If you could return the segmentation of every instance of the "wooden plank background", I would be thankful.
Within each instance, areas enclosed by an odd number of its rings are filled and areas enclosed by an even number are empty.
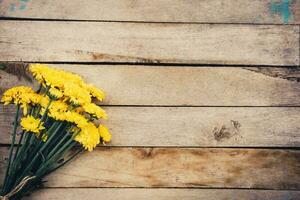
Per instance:
[[[10,87],[22,84],[35,86],[27,70],[27,62],[45,62],[56,67],[80,74],[89,82],[103,89],[109,95],[102,104],[110,116],[106,123],[113,134],[113,142],[105,147],[99,147],[92,153],[86,153],[70,164],[46,178],[45,187],[25,199],[114,199],[185,199],[189,200],[200,199],[217,200],[234,199],[263,200],[300,199],[300,122],[300,72],[299,68],[300,0],[294,0],[202,0],[182,1],[178,0],[146,1],[142,0],[106,1],[102,0],[30,1],[2,0],[0,5],[0,94]],[[0,180],[4,173],[14,107],[0,107]]]
[[[92,153],[85,153],[71,164],[49,177],[44,185],[47,187],[81,187],[85,188],[106,187],[173,187],[180,188],[185,187],[204,188],[208,187],[221,188],[246,188],[269,189],[300,189],[300,176],[299,171],[300,165],[299,161],[300,155],[299,151],[282,150],[249,150],[243,149],[179,148],[118,148],[114,147],[110,148],[99,148]],[[8,153],[2,149],[2,154]]]
[[[0,60],[5,61],[74,62],[114,62],[155,63],[224,64],[253,65],[299,65],[299,26],[292,26],[262,25],[254,26],[250,25],[198,24],[141,23],[99,22],[23,21],[8,21],[0,21]]]
[[[267,24],[280,24],[284,23],[295,24],[300,24],[300,0],[285,0],[281,2],[277,0],[270,1],[266,0],[253,0],[249,1],[241,0],[189,0],[188,2],[179,0],[154,0],[150,1],[142,0],[127,0],[117,1],[95,0],[85,0],[84,4],[81,0],[63,1],[58,0],[44,1],[40,1],[24,3],[16,3],[12,1],[2,1],[2,9],[0,12],[0,16],[7,17],[41,19],[90,20],[113,21],[170,22],[227,23],[244,23]]]
[[[67,189],[47,189],[38,191],[33,195],[25,199],[28,200],[51,199],[60,199],[62,195],[66,200],[78,199],[82,199],[91,200],[102,198],[102,199],[119,200],[130,200],[134,199],[153,200],[153,199],[160,200],[167,200],[171,199],[176,200],[180,200],[184,199],[195,200],[203,199],[210,200],[242,199],[257,200],[269,200],[296,199],[299,197],[300,193],[299,191],[285,191],[263,190],[233,190],[229,189],[225,190],[219,189],[155,189],[146,189],[140,188],[136,189],[120,188],[116,189],[106,188],[99,188],[95,189],[91,188],[86,188],[82,189],[76,188],[77,189],[71,188]]]
[[[298,69],[293,67],[287,68],[252,68],[230,67],[219,67],[213,66],[209,67],[169,66],[165,66],[157,65],[154,67],[139,65],[76,65],[66,64],[60,65],[56,64],[52,66],[80,74],[91,83],[107,92],[107,96],[103,103],[106,105],[137,105],[141,106],[145,105],[156,106],[300,106],[300,90],[298,81],[300,77],[300,73]],[[30,75],[27,71],[27,67],[21,64],[17,65],[3,63],[8,66],[5,71],[0,71],[1,78],[1,91],[16,85],[21,84],[32,85],[32,81]]]
[[[300,133],[299,129],[300,119],[299,117],[300,107],[279,107],[273,108],[267,107],[257,107],[253,108],[245,107],[132,107],[114,107],[105,107],[110,119],[104,122],[110,129],[114,133],[113,140],[109,145],[114,146],[191,146],[195,147],[200,146],[208,146],[247,147],[251,146],[260,147],[272,146],[281,147],[299,147],[300,143]],[[0,135],[0,144],[7,144],[10,140],[10,133],[12,129],[12,122],[14,118],[14,108],[0,106],[0,130],[3,134]],[[172,131],[169,130],[172,126]]]

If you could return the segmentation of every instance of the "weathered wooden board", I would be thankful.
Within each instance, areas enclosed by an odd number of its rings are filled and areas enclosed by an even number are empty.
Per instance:
[[[292,68],[286,68],[286,71],[276,68],[268,68],[268,71],[263,68],[251,68],[251,70],[235,67],[172,67],[160,66],[152,67],[148,66],[108,65],[52,65],[60,68],[80,74],[87,82],[91,83],[107,92],[107,97],[103,104],[110,105],[146,105],[199,106],[300,106],[300,82],[290,80],[297,79],[298,74],[293,73]],[[6,71],[0,70],[0,87],[2,91],[13,86],[22,84],[31,85],[30,76],[26,73],[26,69],[19,65],[16,67],[10,64]],[[255,69],[256,72],[250,71]],[[290,70],[290,75],[287,71]]]
[[[300,189],[300,152],[289,150],[239,149],[187,148],[115,148],[103,147],[105,148],[98,148],[91,153],[85,153],[68,165],[54,173],[45,180],[48,180],[45,187],[190,187],[203,188],[207,187],[211,188],[250,188],[273,189]],[[1,161],[8,152],[5,148],[1,148]]]
[[[156,200],[197,200],[201,199],[210,200],[270,200],[283,200],[287,199],[292,200],[297,200],[300,195],[300,191],[283,191],[261,190],[242,190],[220,189],[167,189],[159,188],[161,189],[125,188],[87,188],[83,189],[77,188],[76,189],[72,188],[68,189],[64,188],[65,189],[45,189],[34,192],[32,195],[23,199],[30,200],[38,200],[42,199],[47,200],[72,200],[76,199],[85,200],[108,200],[135,200],[133,199],[151,200],[155,199]]]
[[[109,120],[104,122],[110,129],[113,134],[113,139],[110,145],[117,146],[197,146],[241,146],[266,146],[289,147],[300,147],[300,107],[277,107],[271,108],[257,107],[253,108],[247,107],[104,107],[109,116]],[[1,104],[0,109],[0,144],[9,144],[15,109],[11,107],[5,108]]]
[[[0,16],[7,17],[30,18],[46,19],[89,20],[127,21],[173,22],[189,22],[212,23],[253,23],[257,24],[264,23],[271,23],[280,24],[284,23],[295,24],[300,24],[300,0],[286,0],[282,1],[274,0],[253,0],[249,1],[241,0],[208,0],[204,1],[194,0],[187,1],[175,0],[154,0],[150,1],[142,0],[127,0],[117,1],[95,0],[87,0],[83,2],[79,0],[72,0],[66,1],[54,0],[48,1],[46,0],[17,2],[9,0],[5,0],[1,2]]]
[[[0,61],[49,61],[72,62],[122,62],[145,63],[174,63],[205,64],[227,64],[260,65],[299,65],[299,26],[289,26],[267,25],[254,26],[250,25],[198,24],[146,23],[129,23],[87,22],[11,21],[0,21]]]

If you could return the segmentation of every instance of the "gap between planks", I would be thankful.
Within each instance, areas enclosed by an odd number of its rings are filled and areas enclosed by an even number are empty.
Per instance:
[[[148,24],[193,24],[198,25],[196,24],[202,25],[200,24],[207,25],[242,25],[257,26],[261,25],[272,26],[296,26],[299,24],[292,24],[272,23],[263,23],[259,24],[253,23],[228,23],[208,22],[165,22],[145,21],[127,21],[107,20],[84,20],[68,19],[64,19],[36,18],[28,18],[8,17],[1,17],[0,15],[0,21],[36,21],[55,22],[90,22],[109,23],[119,23]]]

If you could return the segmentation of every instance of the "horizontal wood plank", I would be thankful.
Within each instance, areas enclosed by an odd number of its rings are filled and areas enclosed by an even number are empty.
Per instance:
[[[104,107],[109,116],[108,120],[104,122],[109,128],[113,134],[112,141],[110,145],[115,146],[195,146],[193,147],[214,146],[240,147],[255,146],[300,147],[300,108],[288,107],[262,108],[236,107],[154,107]],[[4,107],[0,105],[0,143],[9,145],[15,109],[11,107]]]
[[[70,164],[57,171],[46,178],[46,187],[155,187],[162,187],[221,188],[249,188],[272,189],[300,189],[300,151],[286,150],[242,149],[185,148],[116,148],[102,147],[95,150],[91,153],[86,152],[80,156]],[[7,148],[1,148],[0,159],[3,166],[3,159],[8,153]]]
[[[24,1],[20,3],[15,3],[11,1],[2,1],[0,9],[0,16],[5,17],[31,18],[46,19],[88,20],[128,21],[172,22],[189,22],[212,23],[252,23],[256,24],[267,23],[281,24],[285,23],[292,24],[300,24],[300,0],[277,1],[261,0],[253,0],[249,1],[241,0],[209,0],[203,1],[195,0],[191,0],[187,2],[179,0],[151,0],[153,1],[138,0],[134,1],[130,0],[115,1],[97,0],[88,0],[83,3],[79,0],[66,1],[54,0],[49,1],[45,0],[37,1]]]
[[[22,61],[96,62],[165,63],[212,64],[270,65],[299,65],[299,26],[277,26],[267,25],[253,26],[249,25],[195,24],[142,23],[77,22],[21,21],[0,21],[0,61]]]
[[[87,188],[83,189],[77,188],[63,189],[57,188],[59,189],[44,189],[36,191],[24,200],[38,200],[42,199],[47,200],[94,200],[108,200],[106,199],[115,200],[133,200],[137,199],[150,200],[156,199],[154,200],[197,200],[201,199],[210,200],[225,200],[232,199],[255,200],[275,200],[292,199],[296,200],[300,195],[300,191],[283,191],[261,190],[250,190],[210,189],[144,189],[140,188],[136,189],[126,188]]]
[[[300,106],[300,82],[290,80],[297,79],[298,74],[293,73],[292,67],[283,71],[279,68],[268,68],[268,70],[262,70],[265,68],[254,68],[250,70],[237,67],[174,67],[160,66],[152,67],[148,66],[108,65],[50,65],[60,68],[79,74],[88,82],[106,91],[107,97],[103,103],[107,105],[156,105],[179,106]],[[31,79],[25,68],[20,65],[8,65],[5,71],[0,70],[0,87],[1,91],[17,85],[31,85]],[[250,71],[255,69],[256,72]]]

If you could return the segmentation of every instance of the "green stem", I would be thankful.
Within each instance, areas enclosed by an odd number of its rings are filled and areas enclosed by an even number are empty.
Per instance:
[[[56,166],[49,171],[44,175],[47,175],[63,166],[73,159],[74,158],[84,150],[84,148],[82,147],[72,155],[66,160],[62,163]]]
[[[6,184],[7,182],[10,169],[10,167],[12,159],[13,150],[15,142],[17,126],[18,124],[18,119],[19,115],[20,105],[17,105],[16,110],[14,125],[13,130],[12,138],[12,142],[10,148],[8,164],[5,175],[4,184],[3,190],[2,191],[3,193],[6,192],[7,184]]]
[[[46,108],[45,107],[45,111],[42,117],[41,118],[39,123],[38,126],[39,127],[42,122],[43,121],[44,121],[48,113],[49,108],[51,104],[52,101],[51,98]]]
[[[37,153],[29,163],[24,170],[16,183],[17,183],[22,180],[22,179],[31,169],[38,158],[39,158],[40,154],[38,154],[41,153],[42,153],[42,152],[51,142],[55,137],[56,133],[58,132],[60,128],[63,123],[61,123],[61,125],[60,123],[56,129],[55,129],[54,133],[52,133],[50,137],[47,141],[47,142],[43,144],[40,150],[39,150],[39,153]]]
[[[36,145],[34,149],[29,151],[30,148],[33,144],[34,139],[35,141],[35,136],[31,133],[25,132],[25,139],[24,143],[21,148],[19,153],[13,166],[14,167],[13,170],[14,175],[20,173],[18,168],[21,163],[22,163],[23,166],[28,166],[28,164],[32,161],[34,155],[35,157],[36,153],[36,152],[40,146]],[[56,132],[59,127],[59,122],[54,122],[51,126],[48,131],[52,133],[52,132]],[[17,183],[13,183],[14,185]],[[21,169],[20,169],[20,170],[24,171]],[[28,162],[29,160],[29,163]]]
[[[19,152],[20,146],[22,142],[25,132],[23,131],[22,130],[21,135],[19,139],[16,151],[14,157],[13,161],[15,161],[17,156]]]
[[[69,130],[68,132],[67,130],[67,132],[63,137],[56,145],[50,152],[47,157],[50,158],[61,146],[61,145],[65,140],[68,136],[70,136],[72,135],[69,135]]]
[[[72,138],[70,138],[54,155],[48,159],[48,161],[42,165],[36,173],[37,176],[42,176],[42,174],[46,172],[48,168],[51,164],[51,163],[55,163],[60,157],[63,157],[64,153],[65,153],[72,148],[75,144]]]

